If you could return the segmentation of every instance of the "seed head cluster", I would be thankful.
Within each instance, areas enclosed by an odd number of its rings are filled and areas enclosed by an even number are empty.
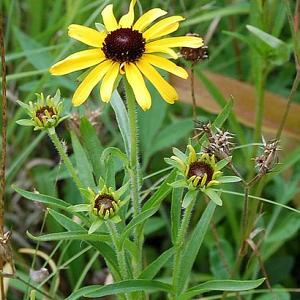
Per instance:
[[[231,156],[234,144],[232,142],[233,136],[234,135],[229,132],[222,129],[216,128],[216,132],[213,132],[212,127],[210,123],[206,123],[198,122],[196,124],[196,130],[198,130],[200,135],[206,134],[209,142],[207,146],[203,148],[205,153],[213,154],[218,160],[221,160]]]

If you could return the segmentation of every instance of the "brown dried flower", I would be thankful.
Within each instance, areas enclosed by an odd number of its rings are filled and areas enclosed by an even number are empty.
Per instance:
[[[180,50],[181,55],[187,60],[196,63],[200,61],[208,58],[208,47],[204,45],[198,48],[196,48],[182,47]],[[192,36],[199,37],[199,35],[195,33],[189,33],[185,35],[188,36]]]
[[[275,139],[266,142],[264,142],[263,153],[262,155],[256,157],[255,160],[256,166],[260,175],[261,173],[262,175],[267,173],[277,164],[279,160],[278,155],[278,151],[281,149],[277,146],[279,145],[279,140]]]

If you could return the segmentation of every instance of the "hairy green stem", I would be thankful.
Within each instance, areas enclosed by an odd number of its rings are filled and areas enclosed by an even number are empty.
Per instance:
[[[136,109],[135,98],[132,90],[127,81],[125,81],[125,85],[127,100],[127,105],[129,121],[130,135],[130,168],[129,172],[131,184],[131,198],[134,218],[140,214],[141,210],[139,194],[139,187],[140,181],[139,177],[138,154],[137,126]],[[136,245],[138,250],[138,254],[135,260],[133,272],[136,279],[138,277],[142,269],[142,255],[143,239],[142,226],[138,225],[135,229],[134,233],[134,237]]]
[[[124,247],[120,247],[120,242],[119,244],[120,238],[120,237],[116,227],[114,223],[110,221],[107,221],[106,224],[113,242],[116,253],[117,258],[120,270],[121,275],[123,280],[128,279],[128,273],[126,259],[125,254]]]
[[[72,178],[76,185],[79,189],[82,188],[82,185],[80,180],[75,169],[72,164],[67,154],[66,155],[66,150],[61,142],[58,137],[54,128],[52,128],[47,130],[47,132],[50,138],[59,154]]]
[[[120,267],[120,271],[121,275],[123,281],[124,280],[128,279],[128,275],[127,266],[124,248],[121,246],[120,248],[120,242],[119,244],[120,237],[116,227],[115,224],[110,221],[108,221],[105,223],[111,237],[116,253],[119,269]],[[129,297],[126,293],[125,297],[121,295],[121,297],[126,299],[129,300]]]
[[[175,243],[175,250],[173,266],[173,282],[172,280],[174,294],[175,292],[174,300],[176,300],[178,295],[178,288],[180,276],[182,261],[182,256],[184,248],[184,244],[188,227],[191,217],[192,212],[195,202],[196,198],[194,198],[185,210],[183,218],[182,217],[181,225],[178,232],[178,236]]]

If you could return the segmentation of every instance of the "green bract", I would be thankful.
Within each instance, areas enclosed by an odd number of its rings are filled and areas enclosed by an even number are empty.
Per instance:
[[[187,145],[187,155],[176,148],[173,148],[174,156],[165,159],[167,163],[178,169],[178,179],[170,185],[175,188],[181,187],[185,187],[189,190],[184,199],[182,205],[183,207],[187,207],[191,201],[196,195],[199,190],[206,194],[208,197],[218,205],[222,205],[222,201],[217,192],[212,188],[222,183],[237,182],[242,180],[236,176],[224,176],[221,170],[224,167],[229,163],[231,158],[226,159],[216,162],[214,155],[211,155],[207,153],[196,153],[196,152],[192,145]]]
[[[24,126],[34,126],[34,130],[43,130],[56,127],[60,123],[68,117],[68,116],[61,117],[62,112],[62,108],[63,104],[61,100],[60,92],[58,89],[54,97],[52,97],[49,95],[45,98],[44,93],[37,94],[37,100],[34,104],[31,100],[28,104],[20,101],[17,101],[19,105],[25,109],[30,119],[21,119],[17,121],[18,124]]]

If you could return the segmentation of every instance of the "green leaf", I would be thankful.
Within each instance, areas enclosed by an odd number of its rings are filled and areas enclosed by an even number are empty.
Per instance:
[[[33,121],[29,119],[21,119],[15,122],[18,123],[16,124],[23,126],[33,126],[35,125]]]
[[[88,204],[79,204],[77,205],[73,205],[68,207],[68,210],[70,213],[75,212],[85,212],[89,210],[90,209],[90,205]]]
[[[241,180],[241,178],[237,176],[224,176],[219,179],[217,181],[221,183],[229,183],[240,182]]]
[[[231,156],[229,157],[221,160],[216,163],[216,167],[220,170],[226,166],[231,160]]]
[[[16,27],[14,29],[14,33],[23,50],[25,51],[26,55],[26,57],[31,64],[38,70],[48,68],[50,67],[52,63],[52,59],[49,55],[45,55],[41,53],[37,53],[34,55],[29,54],[29,50],[35,50],[41,48],[43,48],[43,45],[39,43],[32,39],[32,38],[21,31]]]
[[[91,225],[89,229],[88,234],[90,235],[92,234],[102,226],[104,221],[102,219],[98,219],[94,221]]]
[[[183,188],[175,188],[177,189],[173,189],[172,193],[171,212],[171,227],[172,239],[172,243],[175,244],[178,233],[179,228],[180,226],[181,206],[182,199],[183,195]]]
[[[40,203],[46,204],[46,205],[51,207],[58,208],[66,210],[68,206],[71,206],[68,203],[60,199],[50,196],[41,194],[34,192],[29,192],[25,190],[13,186],[13,187],[17,193],[18,193],[27,199],[31,200],[32,201],[36,201]]]
[[[183,254],[180,274],[181,274],[178,286],[178,290],[176,291],[179,295],[183,291],[189,278],[193,265],[198,253],[203,241],[205,235],[214,213],[216,207],[215,203],[211,201],[208,204],[200,219],[187,243]]]
[[[40,143],[46,134],[45,132],[41,132],[37,137],[33,139],[31,143],[25,148],[23,148],[21,153],[18,154],[17,158],[13,161],[11,162],[6,174],[7,178],[7,184],[11,181],[20,168],[22,168],[23,165],[26,160],[31,153]]]
[[[159,188],[150,198],[144,205],[142,209],[142,211],[145,211],[152,208],[159,207],[161,203],[170,192],[172,188],[171,189],[170,183],[171,183],[175,180],[176,176],[176,171],[174,170],[173,169],[169,175],[160,186]]]
[[[121,245],[130,234],[133,229],[139,224],[150,218],[150,217],[156,213],[159,208],[158,205],[157,207],[146,210],[142,212],[137,216],[133,218],[125,228],[120,238],[120,243]]]
[[[249,3],[237,3],[239,4],[230,5],[226,5],[226,7],[217,9],[213,9],[212,11],[204,11],[203,15],[188,18],[187,20],[182,23],[181,27],[184,27],[193,25],[212,20],[216,18],[221,18],[225,16],[235,15],[242,14],[248,14],[250,10],[250,6]]]
[[[182,138],[186,137],[191,131],[193,128],[193,124],[192,119],[181,119],[183,120],[179,120],[176,122],[171,124],[166,127],[159,133],[158,134],[153,142],[148,155],[150,156],[154,154],[154,153],[172,145],[173,145]]]
[[[221,206],[222,206],[222,201],[220,197],[217,192],[214,191],[210,189],[206,189],[205,192],[205,193],[216,205]]]
[[[168,105],[161,97],[157,91],[154,87],[149,85],[148,87],[153,101],[151,108],[147,111],[141,111],[139,108],[138,113],[139,137],[141,148],[142,153],[144,158],[143,160],[143,164],[147,164],[148,159],[151,154],[151,150],[153,142],[154,142],[159,131],[162,126],[163,121],[165,117]]]
[[[182,203],[182,207],[184,208],[187,208],[195,197],[197,196],[198,191],[196,190],[192,190],[188,191],[185,195]]]
[[[151,263],[146,267],[139,277],[139,279],[151,279],[155,277],[156,275],[161,269],[169,260],[172,256],[174,252],[174,250],[172,247],[164,252],[157,258]]]
[[[263,283],[265,279],[261,278],[262,279],[252,280],[243,280],[245,281],[237,280],[217,280],[205,282],[196,286],[193,287],[188,290],[178,299],[183,300],[189,299],[195,296],[203,293],[209,291],[244,291],[253,289],[259,286]]]
[[[76,166],[78,171],[78,175],[80,179],[86,187],[95,187],[95,183],[94,181],[92,168],[85,151],[79,141],[75,133],[71,131],[71,138],[76,162]]]
[[[80,130],[84,147],[86,150],[90,161],[91,161],[94,172],[96,176],[97,181],[101,174],[100,160],[100,157],[103,150],[103,147],[97,135],[97,133],[95,129],[86,117],[85,119],[85,117],[81,119],[80,128]]]
[[[66,216],[55,211],[56,210],[49,209],[49,214],[61,225],[66,229],[69,231],[82,230],[84,230],[84,228],[79,224],[73,221],[73,220]]]
[[[112,95],[110,103],[115,113],[118,125],[119,128],[122,136],[125,148],[127,155],[129,155],[130,135],[129,124],[128,115],[123,101],[117,91],[115,91]]]
[[[209,261],[210,269],[215,279],[230,279],[230,270],[233,268],[235,259],[235,255],[232,247],[230,243],[226,240],[221,238],[218,245],[214,241],[207,247],[211,250],[209,250]],[[222,250],[224,255],[220,255],[220,247]]]
[[[258,28],[251,25],[246,25],[246,27],[261,43],[263,52],[271,62],[277,65],[281,65],[288,61],[290,56],[290,49],[287,44],[282,41],[276,37],[273,36]]]
[[[138,279],[136,280],[128,280],[115,283],[104,286],[88,286],[78,290],[70,295],[66,300],[73,300],[78,299],[83,297],[92,298],[96,298],[107,296],[141,291],[148,292],[163,291],[167,292],[171,292],[172,289],[170,285],[159,281]]]
[[[71,231],[52,233],[39,236],[34,236],[28,232],[27,233],[28,237],[36,241],[44,242],[47,241],[71,240],[90,241],[96,242],[100,241],[105,242],[110,242],[111,240],[110,236],[109,235],[105,233],[100,234],[92,233],[94,234],[89,234],[85,231],[81,230],[77,230],[75,231]]]
[[[101,156],[101,160],[102,162],[106,160],[111,157],[116,158],[122,162],[125,167],[127,167],[129,164],[128,157],[119,149],[115,147],[107,147],[103,152]]]

